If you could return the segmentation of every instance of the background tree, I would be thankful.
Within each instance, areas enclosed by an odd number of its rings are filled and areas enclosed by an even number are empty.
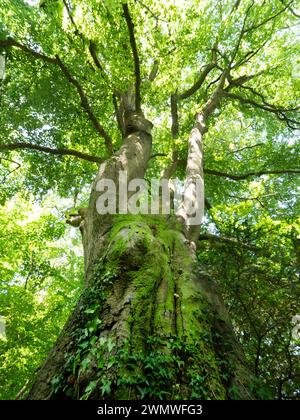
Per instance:
[[[118,2],[46,0],[40,3],[4,0],[0,20],[1,82],[1,158],[4,174],[1,198],[3,204],[18,194],[32,201],[54,190],[58,200],[72,196],[77,210],[88,202],[86,211],[79,211],[84,250],[85,278],[79,301],[32,385],[28,397],[34,399],[69,398],[73,399],[102,398],[296,398],[299,391],[299,341],[291,334],[291,319],[297,312],[299,297],[299,223],[297,219],[296,180],[299,149],[297,141],[299,81],[296,1],[147,1]],[[168,218],[161,216],[100,216],[96,211],[97,181],[106,178],[117,181],[120,170],[127,170],[129,178],[180,178],[186,193],[177,213]],[[206,213],[202,226],[187,226],[187,210],[192,203],[203,211],[205,201]],[[205,181],[205,197],[196,197],[196,180]],[[10,272],[6,285],[11,290],[13,278]],[[31,272],[29,266],[21,275],[21,281]],[[85,187],[91,183],[89,198]]]

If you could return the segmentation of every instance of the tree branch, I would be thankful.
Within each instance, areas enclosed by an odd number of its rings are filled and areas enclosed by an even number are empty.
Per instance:
[[[117,99],[118,97],[116,93],[115,91],[112,96],[114,108],[117,121],[118,127],[123,137],[125,134],[125,127],[123,121],[122,115],[121,108],[118,103]]]
[[[88,49],[94,63],[97,69],[99,69],[101,73],[104,80],[108,83],[106,73],[97,56],[95,43],[90,39],[86,38],[86,36],[81,32],[80,32],[72,15],[72,12],[66,0],[63,0],[63,2],[67,11],[68,16],[74,28],[74,32],[76,36],[78,36],[82,41],[84,45],[86,40],[87,41],[89,45]],[[89,63],[91,66],[93,68],[91,64]]]
[[[221,237],[217,235],[211,234],[202,234],[200,235],[199,236],[199,241],[202,241],[206,240],[210,241],[221,242],[240,247],[250,250],[255,251],[259,250],[261,248],[255,247],[257,246],[247,244],[239,241],[238,240],[224,237]]]
[[[55,155],[68,155],[72,156],[88,161],[98,163],[103,163],[104,159],[74,150],[73,149],[59,148],[56,149],[44,146],[23,142],[15,142],[17,143],[0,144],[0,150],[10,150],[25,149],[29,149],[47,153]]]
[[[155,59],[153,63],[153,64],[152,68],[148,77],[148,80],[152,82],[154,81],[158,73],[159,67],[159,61]]]
[[[273,20],[281,14],[290,7],[293,2],[293,0],[290,1],[290,2],[286,4],[284,8],[280,10],[275,14],[271,16],[263,21],[256,25],[254,25],[244,30],[245,34],[249,32],[257,29],[264,25]]]
[[[199,114],[200,115],[201,114],[203,118],[205,123],[206,123],[206,119],[211,115],[216,108],[220,102],[220,101],[224,94],[224,89],[223,91],[224,84],[228,75],[228,71],[226,68],[221,75],[219,82],[216,88],[209,99],[205,104]]]
[[[136,43],[134,32],[134,24],[131,17],[127,3],[123,3],[122,5],[125,19],[127,24],[132,52],[134,61],[135,75],[135,103],[136,111],[141,111],[141,100],[140,89],[141,81],[140,64]]]
[[[251,99],[245,98],[241,96],[231,93],[227,92],[229,91],[224,90],[223,92],[226,97],[240,101],[243,104],[247,104],[252,106],[253,107],[261,109],[272,113],[276,115],[279,120],[284,120],[289,127],[289,128],[293,129],[297,129],[297,127],[294,127],[300,125],[300,121],[297,121],[287,116],[286,113],[289,112],[295,111],[300,108],[298,107],[292,108],[290,109],[282,107],[277,107],[271,104],[267,103],[265,103],[261,104]]]
[[[18,170],[21,166],[21,164],[13,160],[0,156],[0,164],[2,163],[2,159],[3,160],[7,161],[16,165],[15,168],[11,170],[1,179],[1,183],[4,183],[9,176],[14,172]]]
[[[96,67],[105,75],[105,73],[104,69],[99,60],[96,53],[96,47],[93,41],[89,40],[89,51],[92,58]]]
[[[256,50],[252,51],[251,51],[245,54],[243,58],[234,64],[234,65],[230,68],[235,69],[248,62],[257,54],[259,53],[269,41],[271,37],[270,35]]]
[[[229,68],[231,68],[233,62],[237,54],[242,40],[245,33],[246,33],[245,28],[246,22],[249,15],[249,13],[254,4],[254,0],[252,0],[245,13],[243,22],[241,30],[239,35],[238,40],[235,46],[233,51],[232,56],[229,63]]]
[[[242,0],[237,0],[234,5],[231,11],[231,13],[232,13],[237,10],[240,5],[241,1]]]
[[[0,40],[0,46],[5,48],[13,46],[18,48],[36,58],[52,64],[58,65],[62,71],[67,80],[75,87],[81,99],[81,106],[86,112],[95,129],[100,135],[104,139],[107,150],[109,154],[113,154],[112,140],[101,124],[99,122],[94,114],[82,87],[78,81],[78,80],[73,77],[68,69],[63,63],[60,58],[56,54],[55,58],[47,56],[43,54],[39,53],[32,49],[27,47],[11,38],[7,38],[6,40]]]
[[[177,95],[176,93],[171,95],[171,112],[172,124],[171,128],[172,138],[172,157],[171,161],[168,165],[164,170],[161,179],[169,179],[173,176],[176,171],[179,162],[178,161],[178,151],[175,143],[175,139],[177,138],[179,134],[178,111]]]
[[[6,38],[8,39],[2,40],[0,38],[0,47],[6,48],[11,47],[16,47],[20,49],[24,52],[29,54],[33,56],[34,58],[43,60],[44,61],[53,64],[57,64],[57,63],[56,59],[48,56],[44,54],[38,52],[22,44],[10,37]]]
[[[188,98],[193,95],[196,91],[200,89],[200,88],[203,84],[207,76],[210,72],[216,65],[216,62],[215,57],[213,61],[212,61],[204,67],[202,72],[200,73],[199,77],[193,86],[192,86],[184,92],[182,94],[178,95],[178,99],[183,100]]]
[[[79,31],[72,15],[72,13],[67,1],[65,0],[63,0],[63,3],[67,11],[67,13],[72,24],[74,27],[76,36],[77,35],[79,35],[80,38],[84,41],[83,35],[79,32]]]
[[[139,0],[134,0],[137,2],[150,13],[151,16],[157,21],[161,21],[165,23],[169,23],[168,21],[159,17],[158,15],[154,14],[150,8],[151,7],[149,7],[141,1]]]
[[[288,8],[289,10],[295,17],[300,18],[300,15],[294,11],[294,10],[290,5]],[[280,0],[283,5],[284,5],[284,1],[282,0]]]
[[[178,137],[179,131],[178,112],[178,108],[177,95],[176,93],[171,95],[171,114],[172,122],[171,131],[173,139],[175,139]]]
[[[262,146],[265,144],[261,142],[253,145],[247,146],[231,151],[227,152],[226,155],[228,155],[238,153],[245,150],[250,149],[257,147]]]
[[[244,180],[251,177],[258,177],[264,175],[273,175],[279,174],[277,175],[286,174],[295,174],[300,173],[300,169],[294,168],[296,169],[288,169],[268,170],[256,171],[250,172],[243,174],[236,175],[223,172],[207,168],[204,168],[204,173],[208,174],[222,177],[230,179],[236,181]]]
[[[232,88],[237,87],[243,87],[247,88],[249,87],[245,87],[244,84],[257,77],[266,72],[263,70],[259,72],[251,75],[244,75],[234,79],[229,75],[227,77],[229,84],[225,91],[230,91]]]
[[[216,55],[217,51],[216,46],[212,50],[212,58],[211,62],[206,65],[203,69],[194,85],[181,94],[178,95],[177,93],[171,94],[171,109],[172,125],[171,130],[173,138],[177,138],[179,134],[179,128],[178,105],[178,101],[186,99],[193,95],[203,84],[207,76],[212,69],[216,67],[217,61]]]

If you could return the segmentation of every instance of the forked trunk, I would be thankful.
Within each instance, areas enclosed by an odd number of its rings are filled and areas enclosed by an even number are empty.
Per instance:
[[[184,233],[182,226],[175,218],[162,216],[99,215],[97,211],[97,186],[100,179],[110,179],[116,181],[120,170],[128,171],[128,181],[134,178],[143,178],[151,152],[151,125],[141,114],[133,113],[127,119],[125,140],[118,154],[102,164],[92,189],[89,208],[81,225],[85,258],[85,286],[80,299],[36,379],[29,394],[29,399],[139,399],[143,398],[186,399],[196,398],[203,399],[252,398],[249,386],[250,375],[241,350],[234,336],[226,309],[214,281],[201,271],[196,263],[194,251]]]

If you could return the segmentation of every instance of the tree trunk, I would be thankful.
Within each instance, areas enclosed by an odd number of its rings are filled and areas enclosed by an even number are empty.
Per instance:
[[[80,299],[39,373],[29,393],[28,399],[132,399],[151,398],[174,399],[219,399],[236,398],[251,399],[251,374],[247,367],[241,350],[235,338],[226,309],[214,281],[205,273],[200,270],[193,251],[181,225],[175,218],[161,216],[99,215],[96,208],[98,195],[97,184],[99,180],[106,178],[116,181],[120,170],[128,170],[128,181],[134,178],[143,178],[151,152],[151,123],[145,119],[141,113],[131,112],[126,118],[126,134],[123,145],[117,154],[101,165],[99,172],[93,185],[88,209],[81,224],[85,259],[85,285]]]

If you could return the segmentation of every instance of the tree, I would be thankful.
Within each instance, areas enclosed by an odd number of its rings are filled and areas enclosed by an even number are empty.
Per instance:
[[[10,175],[14,168],[12,158],[25,168],[26,178],[23,182],[36,196],[53,189],[61,196],[83,197],[80,189],[93,180],[87,208],[81,208],[75,218],[82,235],[85,265],[85,281],[79,300],[32,385],[28,399],[158,398],[249,399],[273,395],[294,397],[297,392],[297,341],[283,316],[284,306],[290,316],[295,315],[299,288],[297,284],[296,253],[299,229],[296,220],[295,178],[298,173],[296,132],[299,127],[297,97],[299,93],[297,57],[298,49],[294,41],[297,10],[294,1],[166,1],[74,1],[46,0],[34,6],[22,1],[4,1],[0,34],[0,47],[2,52],[1,111],[2,131],[0,149]],[[177,209],[169,215],[127,215],[118,204],[116,214],[98,214],[99,182],[109,180],[117,184],[117,202],[120,195],[119,178],[121,171],[127,171],[127,180],[159,178],[167,182],[176,176],[181,180],[184,196]],[[263,359],[263,351],[270,355],[270,344],[280,341],[280,362],[276,368],[271,357]],[[190,224],[191,207],[201,216],[207,211],[203,223]],[[263,386],[268,377],[276,379],[277,388],[267,392]],[[278,228],[281,243],[276,235],[265,243],[264,232]],[[268,283],[277,278],[278,290],[270,296]],[[14,193],[4,190],[3,201]]]
[[[14,197],[14,203],[8,202],[1,207],[0,263],[1,277],[0,302],[1,314],[5,320],[6,337],[0,337],[0,358],[1,362],[0,377],[0,399],[10,399],[19,398],[30,382],[49,351],[49,347],[55,340],[78,297],[82,275],[83,263],[76,250],[80,247],[78,239],[70,239],[66,242],[59,244],[67,226],[64,221],[57,218],[51,209],[57,204],[57,200],[49,199],[40,206],[28,204],[24,198]]]

